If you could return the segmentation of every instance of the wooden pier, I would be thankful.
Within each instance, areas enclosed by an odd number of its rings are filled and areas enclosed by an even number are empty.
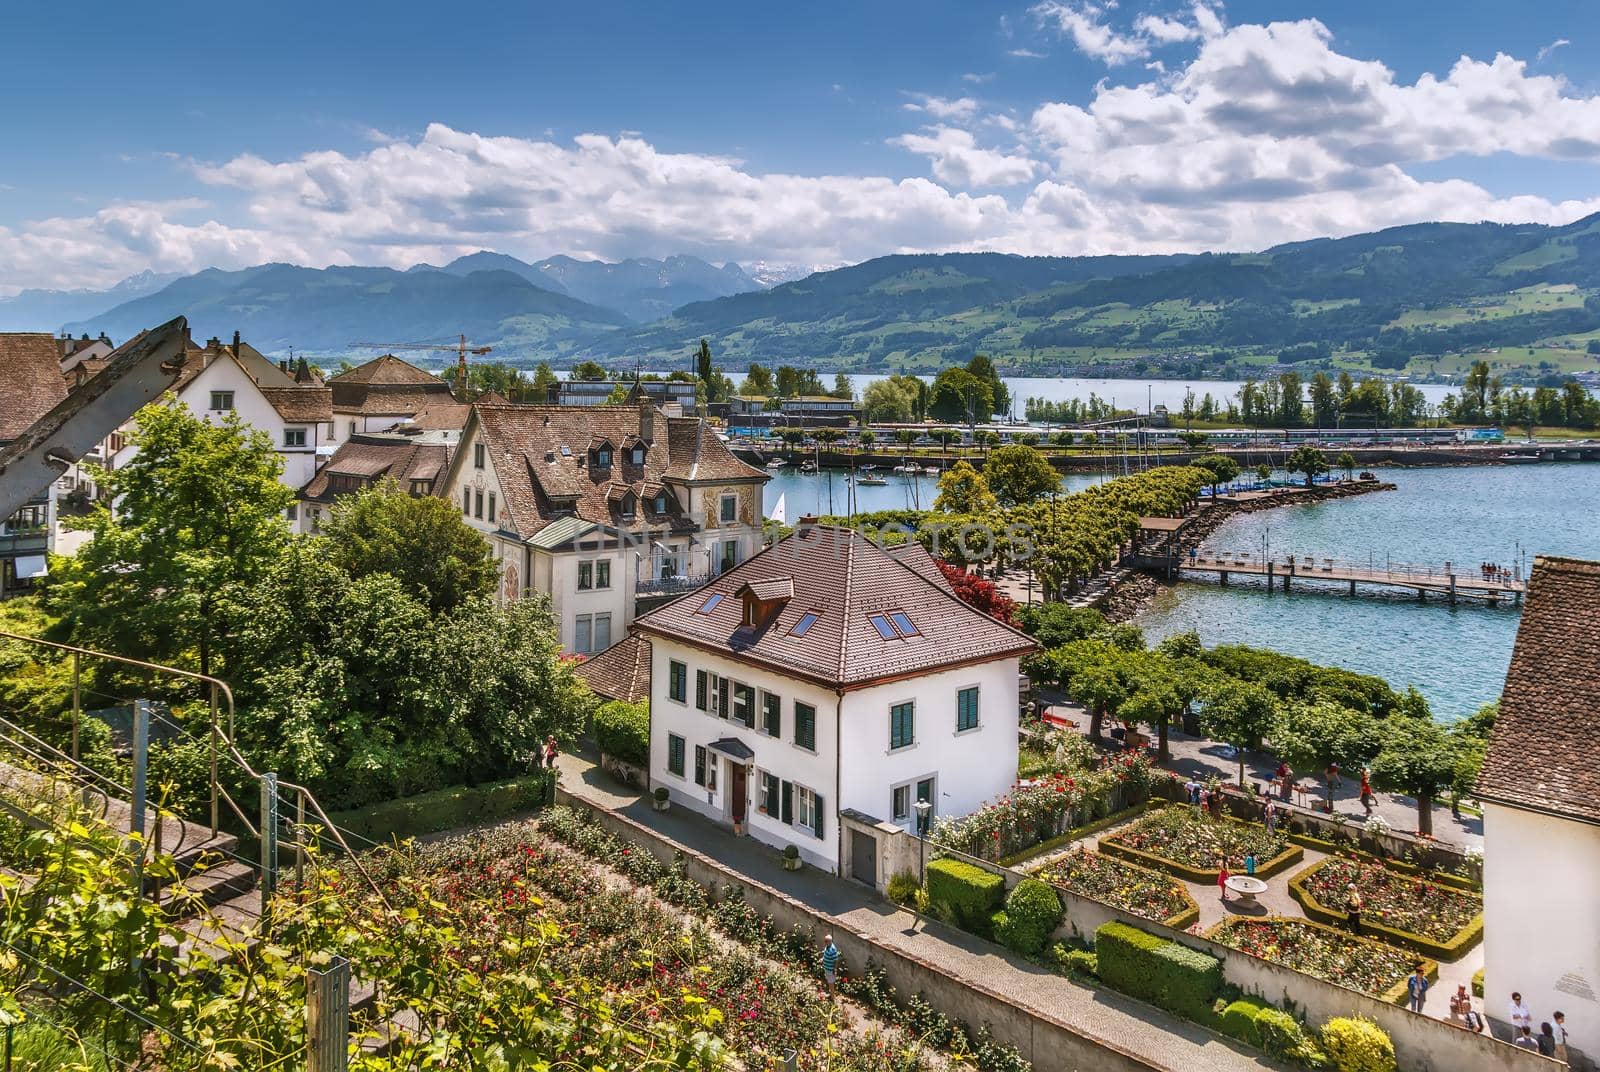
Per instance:
[[[1349,595],[1355,595],[1359,585],[1411,589],[1421,601],[1431,595],[1441,596],[1452,605],[1462,598],[1481,599],[1494,604],[1506,599],[1519,603],[1526,589],[1526,580],[1499,569],[1488,573],[1477,567],[1448,563],[1438,566],[1399,564],[1374,565],[1314,556],[1286,556],[1266,558],[1258,554],[1200,551],[1167,559],[1166,564],[1178,572],[1215,574],[1224,586],[1232,575],[1266,577],[1269,592],[1280,584],[1285,592],[1300,581],[1347,584]]]

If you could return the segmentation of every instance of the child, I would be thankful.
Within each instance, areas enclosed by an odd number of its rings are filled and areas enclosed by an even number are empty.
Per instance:
[[[1256,859],[1252,851],[1244,857],[1245,874],[1253,878],[1256,868]]]
[[[1218,883],[1220,894],[1220,900],[1224,903],[1228,902],[1228,892],[1227,881],[1231,877],[1228,868],[1226,857],[1219,858]]]

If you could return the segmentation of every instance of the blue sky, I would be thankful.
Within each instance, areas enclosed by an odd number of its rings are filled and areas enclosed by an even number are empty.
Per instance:
[[[605,257],[690,252],[716,259],[828,265],[901,250],[981,248],[1040,254],[1246,247],[1432,218],[1564,221],[1600,208],[1600,17],[1593,3],[1158,3],[1052,0],[1032,4],[857,2],[788,6],[723,3],[220,4],[15,5],[7,12],[8,62],[1,67],[0,294],[25,286],[100,286],[146,266],[172,272],[280,260],[404,265],[488,246],[531,259],[559,252]]]

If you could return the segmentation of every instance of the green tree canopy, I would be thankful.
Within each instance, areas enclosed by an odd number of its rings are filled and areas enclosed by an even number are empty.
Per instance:
[[[871,383],[865,389],[862,400],[864,419],[870,423],[908,423],[914,419],[915,394],[903,383],[897,381],[902,378],[892,377]]]
[[[498,571],[485,538],[465,522],[455,504],[435,496],[413,496],[401,491],[394,481],[387,478],[375,486],[338,498],[320,532],[329,543],[333,562],[356,579],[380,572],[393,576],[432,613],[448,613],[469,600],[493,594]]]
[[[1273,744],[1291,765],[1304,771],[1313,771],[1320,775],[1332,764],[1338,763],[1343,771],[1350,772],[1369,762],[1378,750],[1380,738],[1378,722],[1366,714],[1334,703],[1322,701],[1313,703],[1295,703],[1287,708],[1283,724],[1273,735]],[[1328,793],[1331,801],[1333,787],[1329,784]]]
[[[984,475],[990,490],[1002,506],[1016,506],[1032,502],[1060,488],[1060,476],[1046,458],[1035,448],[1019,445],[1011,445],[992,450],[985,461]]]
[[[934,510],[962,514],[984,514],[996,509],[997,503],[995,495],[991,492],[985,479],[970,463],[963,459],[957,462],[940,476],[938,483],[938,493],[933,505]]]
[[[939,373],[932,388],[929,413],[937,420],[949,423],[987,423],[991,418],[994,408],[993,389],[990,383],[961,368],[948,368]]]
[[[1304,443],[1294,450],[1285,465],[1286,471],[1305,474],[1306,484],[1310,488],[1315,477],[1328,473],[1330,468],[1326,454],[1318,448]]]
[[[966,371],[989,385],[992,411],[996,413],[1009,413],[1012,406],[1008,390],[1001,379],[991,359],[986,355],[980,353],[975,355],[967,364]]]
[[[605,380],[609,378],[609,374],[605,368],[591,360],[586,360],[573,366],[569,374],[570,379],[576,381],[596,382]]]
[[[758,363],[750,363],[746,377],[739,386],[739,391],[742,395],[769,397],[775,393],[776,385],[771,371]]]
[[[1100,633],[1107,627],[1105,617],[1097,610],[1088,607],[1078,608],[1058,601],[1018,606],[1016,614],[1020,625],[1047,651],[1071,642],[1088,638]]]
[[[854,384],[849,375],[843,372],[838,372],[835,376],[833,389],[828,393],[833,397],[846,400],[853,400],[855,396]]]
[[[1215,496],[1221,485],[1226,484],[1237,478],[1240,473],[1240,467],[1237,461],[1229,456],[1217,454],[1209,454],[1196,459],[1190,465],[1203,470],[1209,475],[1209,483]]]
[[[1201,714],[1201,728],[1207,736],[1234,746],[1237,754],[1240,786],[1244,786],[1244,760],[1246,752],[1259,748],[1262,740],[1270,734],[1276,743],[1279,735],[1277,706],[1271,694],[1259,685],[1233,678],[1225,678],[1214,682],[1204,698],[1204,708]]]
[[[76,643],[133,657],[198,667],[203,674],[230,670],[225,610],[275,559],[290,536],[284,515],[295,495],[280,483],[281,461],[265,433],[245,427],[233,412],[214,423],[201,419],[170,397],[137,413],[132,440],[139,450],[127,464],[113,471],[96,470],[94,477],[117,507],[115,515],[101,502],[86,516],[65,523],[94,537],[75,556],[59,560],[48,600]]]
[[[1370,763],[1374,787],[1413,797],[1416,801],[1419,833],[1432,834],[1432,808],[1434,799],[1457,779],[1457,766],[1462,757],[1459,740],[1430,719],[1392,718],[1382,721],[1381,747]]]

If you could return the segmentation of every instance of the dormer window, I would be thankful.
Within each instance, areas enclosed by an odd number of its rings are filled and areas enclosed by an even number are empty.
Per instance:
[[[641,466],[645,465],[646,453],[644,446],[634,446],[631,451],[631,464],[635,466]]]
[[[653,510],[657,514],[663,514],[667,513],[667,495],[663,492],[657,494],[654,500]]]
[[[594,463],[597,468],[608,469],[612,466],[612,451],[608,448],[599,448],[594,453]]]
[[[633,494],[629,493],[620,500],[619,510],[620,514],[623,518],[631,518],[635,516],[636,506],[636,500]]]

